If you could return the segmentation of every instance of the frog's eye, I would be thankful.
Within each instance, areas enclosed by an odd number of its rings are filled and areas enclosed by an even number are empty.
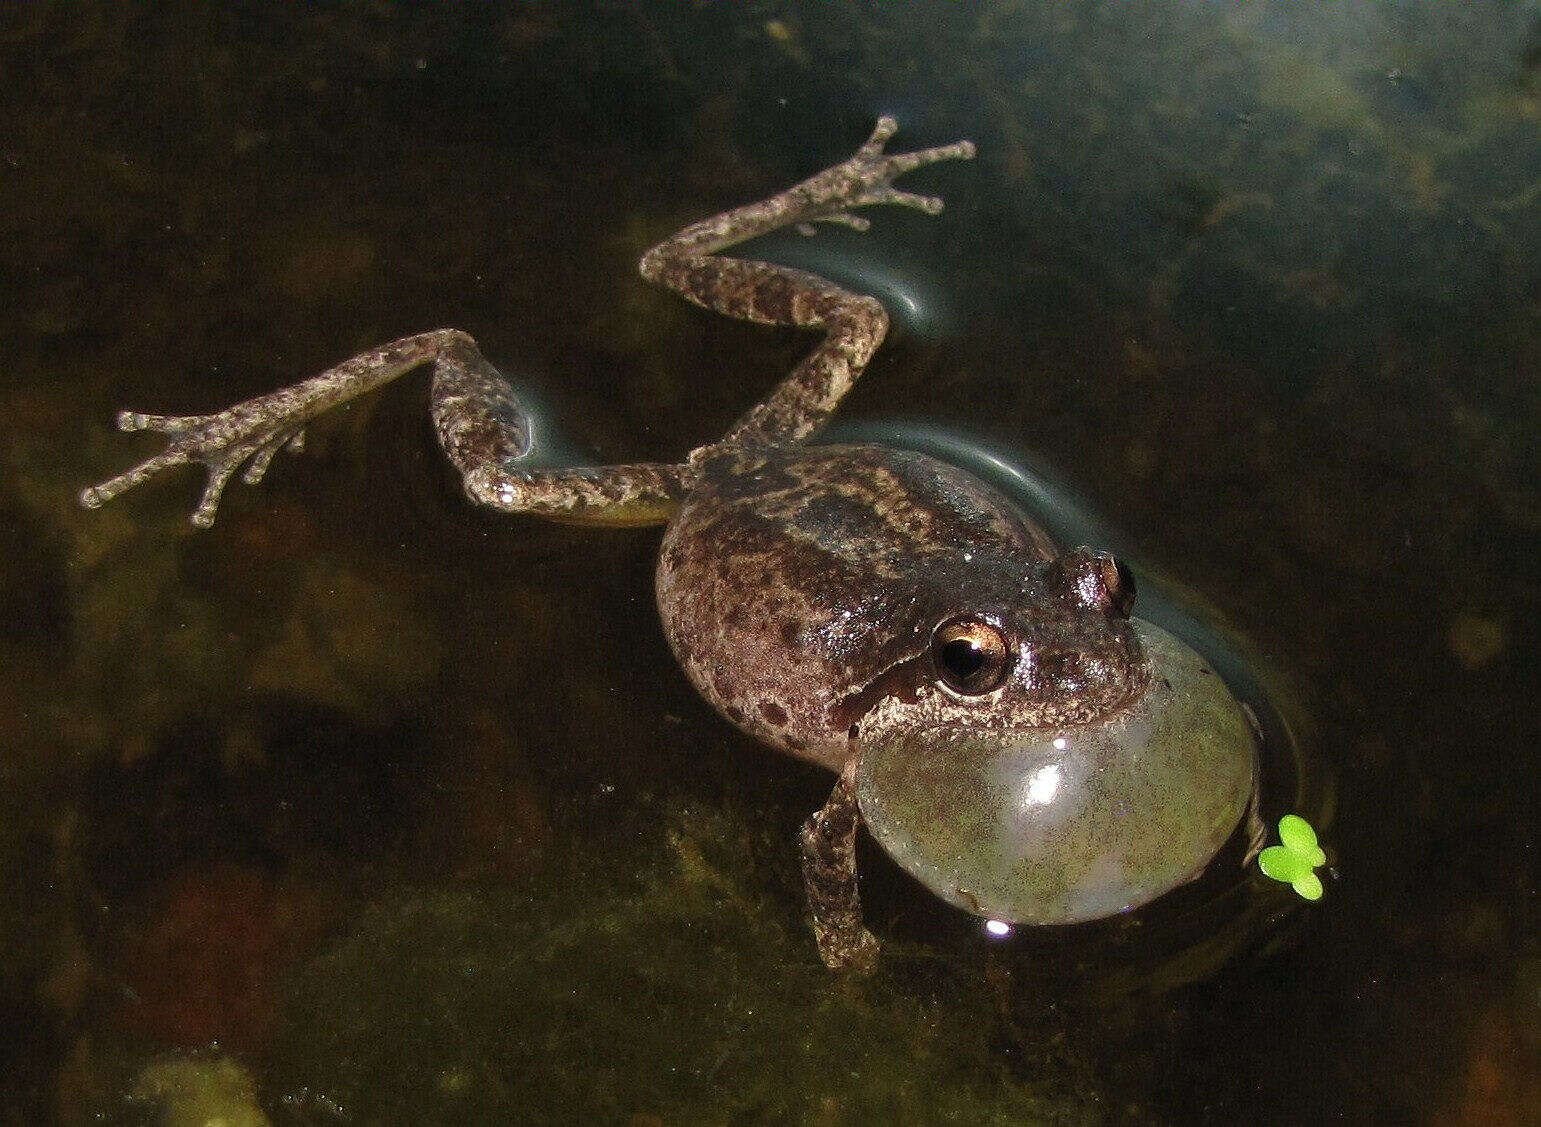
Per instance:
[[[1120,558],[1104,554],[1099,557],[1101,576],[1113,612],[1121,617],[1129,617],[1136,596],[1136,586],[1133,574]]]
[[[1005,637],[999,629],[986,622],[969,618],[955,618],[943,622],[934,632],[931,645],[931,654],[937,676],[950,690],[965,695],[979,695],[993,690],[1004,680],[1010,665],[1010,651]]]
[[[1136,592],[1134,576],[1123,562],[1110,554],[1081,547],[1051,564],[1050,579],[1065,588],[1085,607],[1100,607],[1110,614],[1127,619],[1132,609]]]

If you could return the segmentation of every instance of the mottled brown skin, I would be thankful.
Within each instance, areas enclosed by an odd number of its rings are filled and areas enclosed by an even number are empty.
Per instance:
[[[768,744],[838,772],[857,751],[862,718],[882,700],[893,696],[926,712],[977,729],[1063,727],[1086,723],[1116,709],[1144,686],[1144,662],[1128,620],[1089,606],[1055,566],[1052,542],[994,491],[964,471],[918,453],[866,445],[743,450],[711,461],[665,533],[657,574],[657,597],[666,630],[683,668],[708,700],[739,727]],[[990,621],[1010,638],[1017,656],[1006,684],[981,699],[942,691],[929,658],[936,626],[959,616]]]
[[[885,117],[854,156],[772,197],[690,225],[647,252],[639,264],[643,276],[708,309],[751,322],[818,329],[823,341],[721,438],[678,462],[533,470],[521,463],[530,446],[529,420],[510,387],[466,333],[451,329],[423,333],[371,350],[303,382],[202,417],[119,414],[119,428],[165,433],[164,451],[81,493],[81,503],[93,508],[172,465],[200,461],[209,477],[191,522],[212,525],[224,485],[238,468],[255,485],[280,447],[299,450],[305,424],[321,413],[424,364],[433,366],[431,405],[438,437],[473,501],[502,511],[605,526],[667,523],[657,577],[658,604],[667,635],[689,677],[724,716],[770,746],[839,772],[830,800],[803,827],[801,844],[813,929],[822,959],[833,968],[868,969],[878,945],[862,924],[853,844],[861,818],[854,787],[864,722],[880,715],[885,732],[941,726],[978,732],[1087,722],[1117,709],[1143,687],[1149,671],[1126,616],[1132,591],[1109,559],[1081,550],[1059,558],[1048,538],[981,482],[932,458],[873,446],[805,446],[836,408],[885,336],[888,316],[880,303],[805,272],[719,253],[748,239],[788,225],[809,234],[814,221],[866,227],[856,208],[889,203],[937,214],[942,201],[896,190],[891,181],[918,166],[974,155],[969,141],[894,156],[882,152],[897,125]],[[945,681],[937,626],[962,615],[1000,640],[1000,681],[984,692],[957,693]]]

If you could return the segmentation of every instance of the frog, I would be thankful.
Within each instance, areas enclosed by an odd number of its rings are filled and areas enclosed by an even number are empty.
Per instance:
[[[798,844],[814,947],[830,969],[863,972],[875,967],[880,944],[863,919],[855,842],[863,824],[902,867],[951,904],[995,922],[1064,923],[1129,909],[1193,877],[1236,824],[1252,781],[1249,738],[1201,659],[1133,614],[1133,574],[1114,555],[1085,546],[1065,550],[1005,496],[965,470],[925,454],[877,443],[816,442],[889,331],[889,313],[880,301],[807,271],[724,252],[782,228],[813,235],[816,223],[868,229],[867,208],[886,204],[937,216],[943,200],[895,187],[895,179],[919,168],[976,156],[971,140],[890,154],[897,121],[884,115],[853,155],[778,193],[685,226],[640,256],[640,276],[708,310],[747,322],[820,332],[811,352],[721,435],[674,462],[555,467],[531,463],[533,423],[514,390],[463,330],[430,330],[371,349],[297,384],[197,417],[119,412],[118,428],[165,435],[163,450],[79,494],[92,509],[176,465],[201,462],[208,474],[190,523],[208,529],[233,474],[255,486],[280,450],[301,451],[306,425],[321,414],[422,366],[431,368],[430,410],[438,440],[473,504],[504,513],[599,527],[662,526],[654,590],[664,634],[684,674],[719,715],[766,747],[827,770],[836,777],[827,801],[802,824]],[[1182,838],[1176,859],[1121,849],[1133,811],[1181,811],[1146,834]],[[1171,737],[1171,700],[1199,698],[1206,707],[1186,714]],[[1195,733],[1218,732],[1197,758],[1186,749]]]

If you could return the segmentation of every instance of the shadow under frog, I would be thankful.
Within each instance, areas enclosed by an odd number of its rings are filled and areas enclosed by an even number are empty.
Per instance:
[[[869,969],[879,946],[861,922],[854,839],[862,822],[897,861],[945,900],[994,921],[1053,924],[1106,916],[1147,902],[1198,874],[1235,829],[1253,792],[1255,745],[1243,711],[1199,656],[1165,632],[1130,617],[1135,591],[1129,573],[1106,552],[1061,550],[999,493],[965,471],[928,456],[876,444],[810,445],[883,340],[889,320],[882,304],[806,272],[719,253],[775,229],[829,221],[865,229],[857,208],[888,203],[939,213],[942,201],[894,189],[895,177],[924,165],[975,155],[969,141],[899,155],[883,151],[897,124],[885,116],[854,156],[776,195],[685,227],[641,257],[641,275],[704,307],[741,320],[822,330],[822,342],[719,440],[691,451],[684,461],[560,469],[530,466],[530,418],[468,334],[450,329],[418,334],[364,353],[304,382],[202,417],[119,414],[119,429],[164,432],[164,451],[80,495],[93,508],[169,466],[201,461],[209,477],[191,522],[212,525],[223,487],[235,471],[255,485],[280,447],[298,449],[309,420],[418,366],[432,364],[432,413],[439,439],[473,501],[499,510],[597,526],[665,524],[655,587],[664,629],[685,673],[719,713],[767,745],[837,773],[830,800],[804,824],[800,847],[818,953],[831,968]]]

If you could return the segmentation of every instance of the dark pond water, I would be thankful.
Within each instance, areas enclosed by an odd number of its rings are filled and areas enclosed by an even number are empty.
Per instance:
[[[1541,12],[1536,5],[743,5],[8,6],[0,15],[0,332],[3,336],[0,597],[0,1104],[5,1122],[454,1123],[1525,1123],[1541,1119],[1541,956],[1537,936],[1537,613],[1541,600]],[[654,530],[585,530],[480,512],[464,503],[427,426],[422,375],[330,416],[254,490],[235,484],[212,531],[189,529],[195,475],[182,470],[89,513],[74,495],[157,448],[110,428],[115,409],[202,413],[307,376],[367,347],[434,326],[461,327],[530,395],[567,451],[603,462],[672,458],[719,433],[810,346],[807,337],[712,317],[639,280],[637,254],[685,222],[764,196],[848,155],[882,112],[900,117],[906,147],[973,138],[978,160],[917,173],[910,187],[946,194],[945,213],[873,212],[873,230],[771,238],[757,253],[821,270],[885,299],[898,326],[841,414],[855,425],[920,429],[1069,489],[1112,539],[1242,658],[1296,737],[1299,760],[1264,806],[1308,814],[1329,852],[1325,897],[1309,906],[1249,868],[1114,922],[994,940],[869,851],[863,892],[885,956],[870,979],[825,972],[805,928],[794,835],[830,785],[820,771],[765,753],[709,712],[674,666],[651,606]]]

